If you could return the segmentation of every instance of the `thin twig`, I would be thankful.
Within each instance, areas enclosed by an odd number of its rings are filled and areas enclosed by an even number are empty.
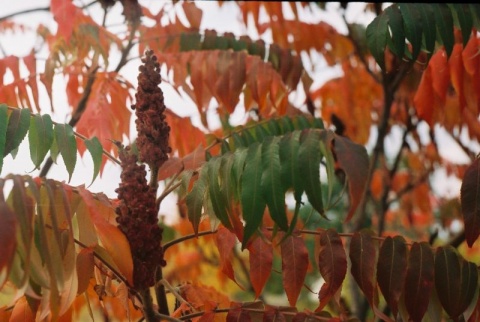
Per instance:
[[[16,16],[33,13],[44,11],[50,12],[50,6],[45,6],[47,7],[43,7],[28,9],[20,11],[0,17],[0,22],[6,20],[7,20]]]
[[[50,5],[45,7],[43,7],[28,9],[24,10],[15,12],[11,14],[5,15],[7,16],[0,17],[0,22],[14,17],[16,16],[33,13],[44,11],[48,11],[48,13],[51,9]],[[96,0],[92,2],[81,7],[81,9],[85,9],[98,2],[98,0]]]
[[[216,230],[212,231],[206,231],[200,232],[197,234],[192,234],[184,236],[166,243],[163,246],[164,252],[169,248],[174,245],[187,240],[207,235],[214,234],[218,231]]]
[[[160,196],[157,199],[156,203],[159,205],[167,195],[168,195],[173,191],[179,187],[182,183],[181,181],[172,186],[168,189],[164,190]]]

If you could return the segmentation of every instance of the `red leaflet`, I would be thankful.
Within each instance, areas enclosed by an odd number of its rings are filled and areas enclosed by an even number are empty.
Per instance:
[[[271,273],[273,258],[273,249],[272,245],[260,237],[257,237],[249,244],[248,249],[250,253],[249,259],[250,267],[250,277],[252,285],[255,291],[255,296],[258,297],[261,293],[265,284],[269,277]]]
[[[468,246],[472,247],[480,234],[480,187],[479,183],[480,177],[480,168],[479,159],[477,158],[472,163],[465,172],[461,187],[461,205],[465,226],[465,236]]]
[[[415,243],[412,245],[408,261],[408,266],[404,289],[405,305],[410,316],[410,319],[414,321],[421,321],[428,307],[429,300],[434,280],[434,260],[432,251],[429,244],[425,242],[420,243]]]
[[[233,249],[237,241],[235,235],[226,228],[220,225],[215,236],[215,242],[219,252],[220,258],[220,263],[221,271],[229,278],[236,283],[235,276],[231,260]]]
[[[74,28],[76,8],[73,3],[69,0],[66,1],[62,0],[52,0],[50,6],[51,4],[51,11],[58,26],[57,33],[64,38],[66,43],[68,43]]]
[[[198,30],[200,26],[202,18],[203,13],[202,10],[197,7],[194,2],[184,2],[182,5],[185,15],[190,23],[191,27]]]
[[[352,217],[362,198],[366,186],[368,169],[369,167],[369,161],[367,153],[363,146],[355,144],[353,142],[346,138],[336,135],[333,142],[333,148],[335,157],[340,167],[344,170],[348,177],[350,202],[350,208],[347,217],[344,221],[349,221]]]
[[[465,311],[472,301],[477,288],[478,276],[476,265],[466,261],[460,257],[456,250],[450,246],[438,248],[435,254],[435,285],[439,299],[445,310],[453,320],[457,320],[461,314]]]
[[[286,322],[286,319],[284,315],[277,309],[271,308],[267,308],[264,314],[263,321],[264,322]]]
[[[308,252],[302,237],[293,235],[289,235],[281,244],[282,268],[283,283],[288,300],[291,306],[295,306],[298,297],[304,282],[309,263],[308,260]]]
[[[387,237],[382,244],[380,250],[377,268],[377,276],[378,284],[395,318],[398,312],[398,303],[403,287],[406,274],[407,264],[407,248],[404,237],[398,236],[393,237]]]
[[[248,322],[252,321],[252,320],[248,312],[239,307],[240,308],[236,308],[229,311],[226,318],[226,322]]]
[[[219,76],[215,83],[215,89],[214,91],[216,99],[226,108],[226,112],[233,113],[238,102],[246,79],[246,67],[245,62],[247,55],[244,51],[232,56],[229,52],[221,51],[218,56],[217,67]]]
[[[347,264],[345,250],[343,246],[342,241],[336,231],[332,229],[327,230],[322,232],[320,236],[320,246],[318,258],[318,264],[320,272],[326,283],[321,288],[319,295],[320,304],[316,311],[321,311],[342,285],[347,269]]]
[[[199,145],[205,146],[206,144],[205,133],[191,123],[191,119],[188,117],[181,117],[175,114],[169,110],[165,110],[166,120],[167,121],[171,129],[169,138],[171,147],[173,152],[178,152],[180,157],[186,156],[197,148],[200,150]]]
[[[364,232],[356,232],[353,236],[351,240],[349,257],[351,261],[351,272],[355,280],[364,294],[369,303],[372,307],[376,306],[377,297],[376,292],[377,294],[375,276],[377,253],[377,246],[369,234]]]

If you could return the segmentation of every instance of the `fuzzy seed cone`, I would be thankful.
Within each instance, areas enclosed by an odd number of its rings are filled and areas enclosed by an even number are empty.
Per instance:
[[[140,157],[140,161],[147,163],[152,169],[160,167],[168,158],[168,153],[172,152],[168,142],[170,129],[165,119],[165,107],[163,93],[158,85],[161,83],[160,66],[152,50],[148,50],[142,60],[143,64],[139,67],[138,86],[136,97],[136,104],[132,105],[137,117],[136,122],[136,126],[138,134],[137,143]]]
[[[155,268],[160,265],[165,266],[165,261],[163,255],[163,249],[161,246],[162,230],[158,225],[156,199],[156,191],[147,184],[145,166],[137,164],[137,159],[136,155],[130,153],[129,147],[120,151],[119,155],[122,165],[121,182],[119,188],[116,189],[120,203],[116,209],[118,226],[127,237],[131,248],[134,266],[134,285],[136,289],[144,289],[154,285],[154,278]]]

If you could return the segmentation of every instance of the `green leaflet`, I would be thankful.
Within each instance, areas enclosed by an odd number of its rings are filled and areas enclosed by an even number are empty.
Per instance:
[[[244,138],[237,133],[234,133],[232,134],[233,142],[235,149],[237,149],[241,147],[246,147],[248,145],[247,142],[245,142]]]
[[[301,141],[298,158],[300,172],[300,176],[304,182],[304,188],[309,201],[315,210],[319,212],[325,218],[321,191],[320,176],[320,163],[322,156],[319,142],[320,140],[320,132],[317,130],[304,130],[302,133],[300,141]]]
[[[473,24],[473,19],[468,7],[467,8],[468,4],[454,3],[449,5],[456,14],[458,21],[459,26],[461,30],[463,41],[463,46],[465,47],[469,41],[472,30]]]
[[[258,142],[262,142],[263,140],[271,135],[263,126],[263,124],[260,125],[255,127],[255,135]]]
[[[200,48],[201,35],[200,34],[190,33],[189,34],[185,33],[181,33],[180,38],[180,51],[184,51],[199,50]]]
[[[94,171],[92,180],[91,184],[94,182],[99,173],[102,161],[103,149],[101,144],[98,138],[94,137],[92,138],[84,141],[85,144],[92,157],[92,158],[94,165]]]
[[[220,172],[222,181],[221,184],[221,188],[225,197],[227,204],[227,211],[231,208],[231,203],[238,199],[235,194],[236,183],[233,171],[233,167],[235,160],[235,155],[232,153],[226,153],[222,158],[222,163]]]
[[[267,124],[267,125],[269,132],[273,135],[280,135],[283,133],[280,124],[280,122],[274,119],[270,119]]]
[[[16,109],[11,112],[6,133],[6,137],[5,148],[3,155],[4,157],[10,153],[17,149],[25,137],[28,131],[30,124],[30,111],[27,109]]]
[[[418,10],[420,14],[423,27],[423,38],[425,49],[428,54],[428,58],[430,58],[434,51],[436,36],[436,32],[435,17],[431,4],[422,3],[417,4]]]
[[[320,150],[322,154],[325,158],[326,166],[328,188],[327,203],[327,207],[330,206],[332,197],[333,189],[335,181],[335,160],[332,151],[330,147],[334,138],[334,133],[330,131],[323,131],[321,133]]]
[[[0,172],[1,172],[3,165],[3,159],[5,148],[7,131],[8,117],[7,112],[9,107],[5,104],[0,104],[0,156],[2,156],[0,160]]]
[[[57,164],[57,163],[59,152],[58,144],[57,144],[55,136],[54,136],[52,144],[50,148],[50,156],[54,163]]]
[[[405,48],[405,36],[402,15],[397,5],[392,5],[385,10],[385,14],[388,15],[389,20],[388,21],[389,25],[391,29],[392,36],[393,46],[391,46],[391,50],[399,57],[403,57]]]
[[[476,3],[470,3],[469,6],[469,8],[473,15],[473,23],[475,27],[475,28],[480,29],[480,4]]]
[[[280,119],[280,123],[282,128],[282,133],[285,133],[290,132],[295,130],[295,126],[294,125],[291,117],[284,117]]]
[[[30,120],[30,125],[28,138],[29,138],[30,153],[31,159],[34,164],[37,170],[40,166],[51,146],[53,141],[53,136],[52,121],[49,115],[47,114],[45,115],[34,115]]]
[[[412,45],[412,60],[416,60],[420,52],[422,43],[422,26],[421,17],[417,9],[416,4],[406,3],[400,3],[399,7],[403,17],[404,25],[406,33],[406,37]]]
[[[195,234],[197,234],[202,214],[203,202],[205,198],[207,192],[208,178],[208,166],[203,166],[200,172],[198,180],[195,182],[193,187],[186,197],[186,203],[188,211],[188,217],[193,226]]]
[[[54,129],[55,135],[55,141],[56,141],[59,153],[61,154],[65,164],[67,171],[69,175],[69,182],[75,167],[77,155],[77,146],[72,127],[67,124],[56,124]]]
[[[219,183],[219,179],[223,181],[220,171],[220,167],[224,158],[216,157],[209,161],[207,166],[208,170],[209,186],[209,192],[210,198],[212,205],[213,210],[216,216],[227,229],[232,229],[227,210],[227,200],[221,190]]]
[[[432,6],[438,31],[441,37],[448,57],[450,57],[453,50],[454,42],[453,18],[451,11],[446,4],[441,4],[435,3],[430,6]]]
[[[367,44],[370,51],[381,68],[385,71],[385,63],[384,50],[386,46],[387,42],[388,32],[388,15],[382,14],[378,16],[368,25],[366,30]]]
[[[281,140],[279,146],[279,150],[281,165],[281,175],[283,187],[285,191],[292,187],[294,191],[294,196],[297,203],[301,202],[301,198],[304,190],[302,182],[302,178],[298,175],[299,171],[298,152],[300,145],[300,139],[301,131],[295,131],[284,136]]]
[[[285,207],[285,191],[282,184],[281,175],[281,168],[279,152],[279,145],[280,137],[267,137],[262,144],[262,168],[263,172],[261,180],[261,185],[263,197],[267,204],[269,209],[270,215],[273,220],[282,230],[287,231],[288,229],[288,222]]]
[[[241,196],[241,200],[243,217],[246,223],[244,231],[244,235],[242,243],[242,250],[246,247],[247,243],[260,225],[262,221],[264,211],[266,204],[261,192],[262,166],[262,146],[258,143],[254,143],[248,148],[245,167],[242,177],[241,188],[242,186]]]
[[[239,149],[234,152],[234,159],[232,167],[232,174],[234,182],[234,187],[236,187],[234,191],[236,201],[237,200],[241,200],[241,191],[239,188],[241,185],[242,174],[243,174],[248,149],[246,148],[241,148],[243,149]]]
[[[312,128],[312,125],[310,121],[303,115],[299,115],[294,121],[296,121],[296,128],[299,129],[303,129]]]

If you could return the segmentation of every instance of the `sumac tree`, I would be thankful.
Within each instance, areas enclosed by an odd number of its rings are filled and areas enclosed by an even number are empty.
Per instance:
[[[46,10],[54,26],[40,25],[33,31],[15,20],[35,9],[0,17],[0,33],[33,33],[37,37],[29,54],[20,57],[3,50],[0,65],[0,170],[5,158],[16,157],[23,141],[28,147],[31,161],[38,174],[19,174],[32,169],[5,169],[0,184],[0,321],[138,320],[155,321],[336,321],[381,319],[387,321],[478,321],[480,313],[477,240],[480,233],[478,142],[480,138],[480,61],[479,48],[480,6],[476,4],[367,4],[364,11],[376,17],[366,26],[346,20],[349,3],[243,2],[201,3],[177,1],[152,9],[137,1],[100,0],[85,5],[75,1],[52,0]],[[252,33],[240,35],[202,28],[206,7],[219,6],[239,13],[239,24]],[[104,168],[107,162],[122,170],[116,197],[88,189],[84,184],[106,179]],[[53,121],[56,87],[64,81],[68,123]],[[441,171],[463,182],[453,197],[446,198],[435,179]],[[193,118],[181,116],[181,107],[167,106],[163,91],[173,88],[186,105],[195,106]],[[327,7],[338,10],[348,32],[342,33],[318,18]],[[82,185],[68,184],[86,152],[94,162]],[[470,164],[455,164],[444,151],[446,137],[470,159]],[[319,85],[319,67],[341,70],[340,75]],[[67,182],[49,178],[53,162],[67,169]],[[139,66],[136,86],[126,76],[126,65]],[[171,194],[177,197],[176,209],[158,210]],[[109,24],[121,8],[124,24]],[[130,122],[135,119],[136,132],[130,134]]]

